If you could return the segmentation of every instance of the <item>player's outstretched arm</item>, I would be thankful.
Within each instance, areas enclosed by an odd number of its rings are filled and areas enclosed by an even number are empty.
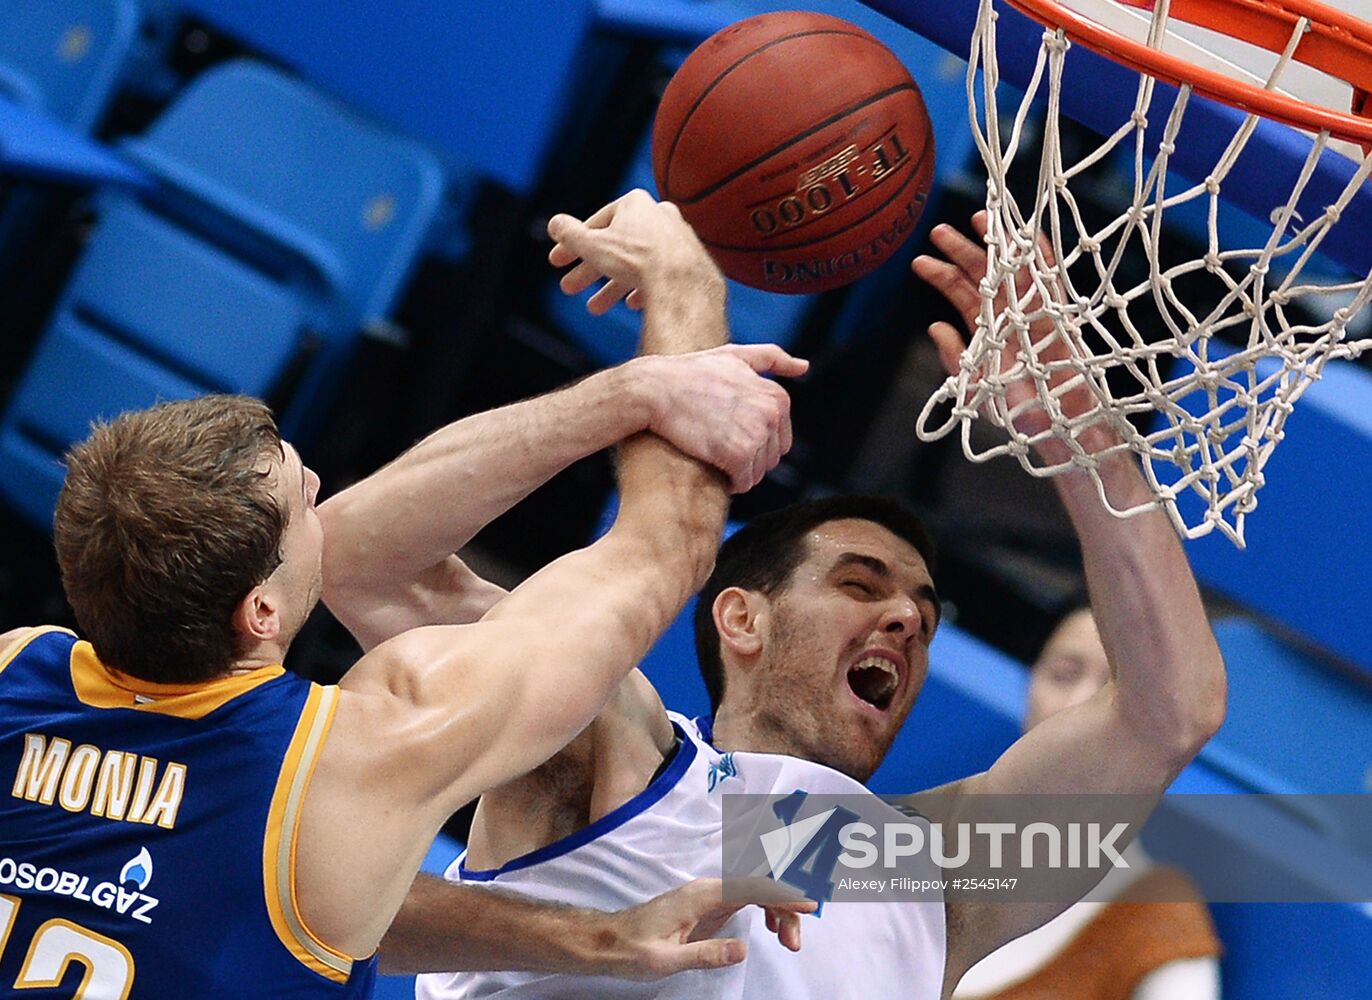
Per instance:
[[[432,434],[394,462],[322,504],[318,511],[325,530],[324,600],[366,650],[415,626],[476,622],[506,591],[478,577],[454,554],[481,529],[568,465],[644,430],[660,435],[687,454],[721,470],[736,493],[752,488],[789,447],[788,399],[778,385],[763,381],[762,374],[792,375],[804,371],[805,364],[768,345],[730,345],[676,356],[643,356],[553,393],[462,419]],[[773,432],[762,435],[779,406],[784,416]]]
[[[961,793],[1064,793],[1112,795],[1120,819],[1140,824],[1155,801],[1223,721],[1226,686],[1224,666],[1181,543],[1161,510],[1122,520],[1108,513],[1089,474],[1075,471],[1053,478],[1080,541],[1092,606],[1112,668],[1113,678],[1092,700],[1047,719],[1015,743],[987,772],[959,783]],[[963,903],[949,902],[950,931],[958,927],[956,942],[950,938],[950,976],[959,976],[974,961],[1065,908],[1066,903],[1039,906]],[[932,238],[947,260],[923,257],[914,262],[916,273],[939,289],[973,325],[980,304],[976,286],[985,273],[985,249],[948,227],[939,226]],[[1119,452],[1102,461],[1099,470],[1106,492],[1118,506],[1149,501],[1150,492],[1131,456]],[[929,330],[950,373],[955,371],[963,340],[949,324],[936,324]],[[1077,439],[1091,452],[1100,452],[1117,442],[1105,422],[1089,424]],[[1083,387],[1061,395],[1062,408],[1072,416],[1088,414],[1095,401]],[[1087,892],[1103,872],[1099,869],[1075,873],[1064,868],[1063,879],[1078,878],[1077,895]],[[1026,385],[1007,389],[1007,404],[1029,403],[1034,389]],[[1027,433],[1045,416],[1029,407],[1020,414]],[[1050,452],[1065,445],[1052,441],[1040,446],[1048,462],[1064,461],[1065,455]],[[984,219],[974,221],[984,234]]]
[[[779,883],[760,879],[750,888],[734,885],[726,902],[720,879],[694,880],[642,904],[613,913],[530,900],[508,892],[450,882],[421,873],[380,947],[381,971],[392,974],[497,970],[609,976],[629,980],[653,980],[691,969],[713,969],[736,964],[746,957],[746,943],[740,939],[714,937],[733,914],[747,905],[765,906],[768,926],[790,950],[800,950],[800,914],[813,912],[816,904],[792,897]]]

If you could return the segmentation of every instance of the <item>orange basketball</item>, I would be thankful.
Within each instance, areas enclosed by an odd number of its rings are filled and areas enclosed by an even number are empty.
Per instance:
[[[817,293],[858,279],[892,256],[912,232],[927,197],[934,165],[934,135],[920,91],[903,64],[874,36],[841,19],[808,11],[763,14],[734,24],[706,40],[684,62],[665,91],[656,118],[653,137],[653,168],[660,198],[677,204],[727,276],[754,287],[786,293]]]

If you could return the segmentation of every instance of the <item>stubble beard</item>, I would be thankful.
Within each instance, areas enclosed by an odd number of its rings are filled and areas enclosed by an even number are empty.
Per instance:
[[[763,689],[766,693],[764,705],[755,715],[758,725],[786,748],[780,752],[829,767],[864,783],[876,768],[867,761],[854,759],[857,755],[844,744],[847,726],[840,732],[835,725],[831,676],[819,677],[807,673],[801,688],[790,682],[794,676],[794,664],[805,662],[805,648],[823,648],[811,624],[779,607],[774,613]]]

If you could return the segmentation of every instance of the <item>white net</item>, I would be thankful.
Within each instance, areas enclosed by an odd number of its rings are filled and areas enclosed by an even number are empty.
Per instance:
[[[1372,274],[1347,276],[1317,252],[1372,172],[1372,157],[1351,146],[1357,167],[1337,197],[1314,214],[1302,197],[1323,156],[1335,156],[1328,134],[1317,134],[1285,202],[1273,203],[1269,220],[1236,225],[1220,193],[1260,119],[1245,118],[1202,183],[1186,184],[1168,172],[1192,89],[1183,85],[1171,107],[1155,107],[1155,80],[1141,73],[1132,114],[1094,148],[1067,150],[1059,115],[1063,86],[1090,86],[1090,81],[1063,79],[1070,42],[1059,31],[1045,30],[1032,80],[1011,119],[997,108],[996,14],[990,0],[982,0],[967,82],[974,129],[987,172],[987,273],[981,285],[982,310],[957,374],[947,380],[921,412],[918,433],[928,441],[960,427],[964,452],[975,461],[1013,454],[1033,475],[1048,476],[1080,468],[1094,475],[1103,458],[1126,449],[1138,456],[1157,499],[1151,506],[1116,508],[1096,475],[1102,499],[1121,517],[1163,504],[1181,533],[1195,538],[1217,529],[1242,547],[1245,518],[1256,506],[1264,469],[1295,403],[1332,358],[1352,358],[1372,344],[1348,329],[1372,296]],[[1114,219],[1100,220],[1098,198],[1084,207],[1080,192],[1099,183],[1103,168],[1121,168],[1133,187],[1118,191]],[[1179,256],[1169,220],[1181,213],[1190,220],[1204,249]],[[1168,3],[1155,5],[1148,42],[1162,45]],[[1304,26],[1300,24],[1265,85],[1276,86]],[[1012,191],[1015,162],[1038,154],[1027,183]],[[1113,431],[1106,448],[1088,446],[1086,427],[1105,424]],[[1004,434],[972,434],[977,419],[988,421]],[[1161,115],[1166,125],[1149,142],[1147,122]],[[1085,391],[1093,405],[1080,412]]]

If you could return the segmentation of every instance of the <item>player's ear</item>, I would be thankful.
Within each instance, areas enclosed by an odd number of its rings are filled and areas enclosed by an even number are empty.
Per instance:
[[[745,659],[757,656],[762,649],[763,637],[769,614],[769,602],[763,593],[730,586],[721,591],[714,601],[712,612],[722,649],[730,652],[737,658]]]
[[[265,582],[252,588],[235,609],[233,621],[236,630],[244,639],[248,645],[276,640],[281,631],[281,615],[272,589]]]

